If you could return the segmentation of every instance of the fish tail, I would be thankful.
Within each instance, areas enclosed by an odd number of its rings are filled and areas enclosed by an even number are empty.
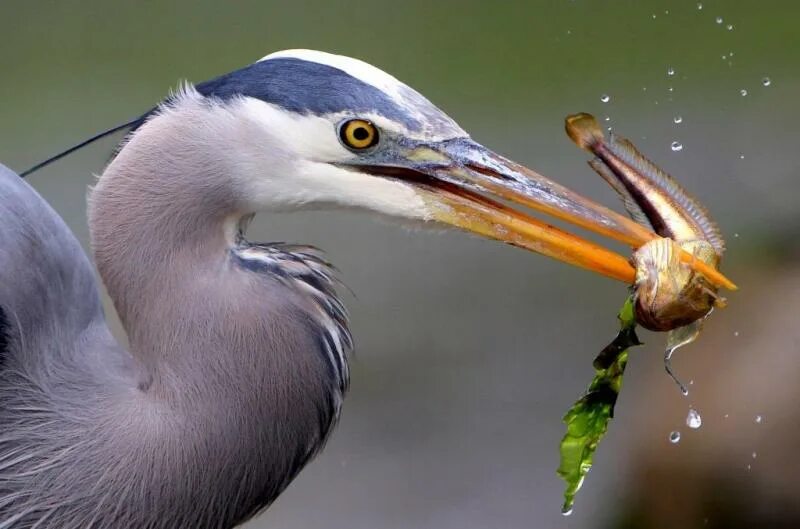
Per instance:
[[[565,127],[567,135],[581,148],[590,152],[593,146],[604,142],[603,132],[595,117],[590,114],[581,112],[567,117],[565,121]]]

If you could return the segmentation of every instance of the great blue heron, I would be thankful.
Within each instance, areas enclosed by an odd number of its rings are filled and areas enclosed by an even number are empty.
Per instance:
[[[383,72],[358,60],[305,50],[275,53],[249,66],[196,86],[186,85],[139,121],[89,194],[89,223],[94,260],[126,331],[130,347],[122,348],[107,329],[92,266],[62,220],[30,186],[8,169],[0,167],[0,360],[0,528],[230,528],[268,506],[322,447],[336,421],[348,381],[347,353],[351,346],[345,310],[336,295],[334,273],[319,251],[304,246],[250,243],[243,236],[248,221],[256,211],[332,207],[360,208],[407,220],[452,225],[560,259],[629,282],[634,272],[624,257],[545,224],[498,202],[497,198],[532,207],[636,247],[653,236],[648,230],[476,144],[453,120],[412,89]]]

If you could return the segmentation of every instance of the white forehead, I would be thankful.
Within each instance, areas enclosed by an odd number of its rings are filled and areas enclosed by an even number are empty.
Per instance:
[[[426,135],[431,139],[440,139],[467,136],[466,132],[461,129],[454,120],[448,116],[415,90],[391,75],[378,68],[360,60],[345,56],[320,51],[304,49],[293,49],[272,53],[262,58],[258,62],[281,58],[296,59],[328,66],[342,71],[354,78],[379,90],[395,101],[397,105],[405,109],[409,114],[422,123]]]

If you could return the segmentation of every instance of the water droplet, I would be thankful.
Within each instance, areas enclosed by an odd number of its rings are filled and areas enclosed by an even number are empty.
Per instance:
[[[728,56],[724,54],[721,57],[721,58],[724,62],[725,59],[726,61]]]
[[[739,331],[735,331],[734,333],[734,337],[738,337],[739,335]]]
[[[742,160],[745,158],[744,154],[740,154],[739,158]]]
[[[697,3],[697,8],[698,10],[702,10],[703,8],[703,4],[700,2]]]
[[[768,77],[764,77],[762,80],[762,85],[766,87],[770,86],[771,84],[771,79]]]
[[[686,423],[688,427],[692,429],[699,429],[702,423],[702,419],[699,413],[694,408],[690,408],[686,419]]]
[[[729,418],[729,414],[725,413],[727,414],[724,414],[724,417],[725,419]]]
[[[681,143],[677,141],[673,141],[671,144],[671,150],[675,152],[677,152],[682,151],[683,147]]]
[[[734,28],[735,27],[731,24],[728,24],[726,27],[726,28],[728,31],[732,31]]]
[[[604,121],[608,122],[612,119],[608,116],[605,116],[604,119]]]
[[[610,96],[606,94],[602,94],[600,98],[601,102],[606,103],[608,103],[610,100]]]
[[[694,380],[692,379],[690,379],[689,384],[690,386],[694,385]]]
[[[722,24],[723,22],[723,18],[721,16],[717,16],[715,21],[716,21],[717,24]]]
[[[565,516],[569,516],[572,514],[573,510],[572,508],[567,508],[563,510],[562,511],[562,515]]]
[[[734,238],[739,238],[739,233],[737,232],[735,233],[734,234]]]
[[[672,431],[669,435],[669,439],[670,443],[675,444],[676,444],[680,441],[681,437],[681,435],[679,431]]]
[[[675,91],[674,90],[674,89],[671,85],[669,88],[668,86],[668,91],[671,92]]]
[[[763,416],[761,415],[756,415],[754,421],[755,419],[755,423],[760,424],[763,422]]]
[[[739,92],[741,96],[746,96],[748,95],[748,91],[745,89],[741,89]]]
[[[753,459],[756,459],[757,457],[757,452],[753,451],[751,455]]]
[[[747,470],[750,471],[752,467],[752,465],[750,464],[747,465]]]
[[[655,19],[657,18],[657,15],[656,14],[652,14],[652,18]]]
[[[682,116],[678,115],[673,118],[673,122],[676,124],[678,124],[682,123],[683,119]]]
[[[667,70],[667,75],[669,76],[673,76],[675,75],[675,71],[673,67],[669,66]]]

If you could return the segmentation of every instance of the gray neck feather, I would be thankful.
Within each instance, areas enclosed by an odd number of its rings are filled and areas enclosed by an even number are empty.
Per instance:
[[[337,415],[342,393],[326,362],[321,327],[315,320],[319,307],[285,281],[241,267],[231,256],[239,220],[250,214],[237,195],[227,158],[234,145],[203,126],[202,117],[167,115],[152,120],[140,128],[99,179],[89,198],[89,219],[93,253],[99,271],[128,334],[132,361],[108,362],[94,380],[96,395],[88,399],[80,392],[63,409],[77,406],[80,418],[70,422],[63,435],[64,453],[57,472],[42,473],[42,490],[47,489],[59,527],[228,528],[246,519],[273,500],[322,445]],[[103,327],[87,338],[85,361],[126,357]],[[70,487],[78,481],[87,481],[71,490],[94,490],[88,497],[70,496]]]

